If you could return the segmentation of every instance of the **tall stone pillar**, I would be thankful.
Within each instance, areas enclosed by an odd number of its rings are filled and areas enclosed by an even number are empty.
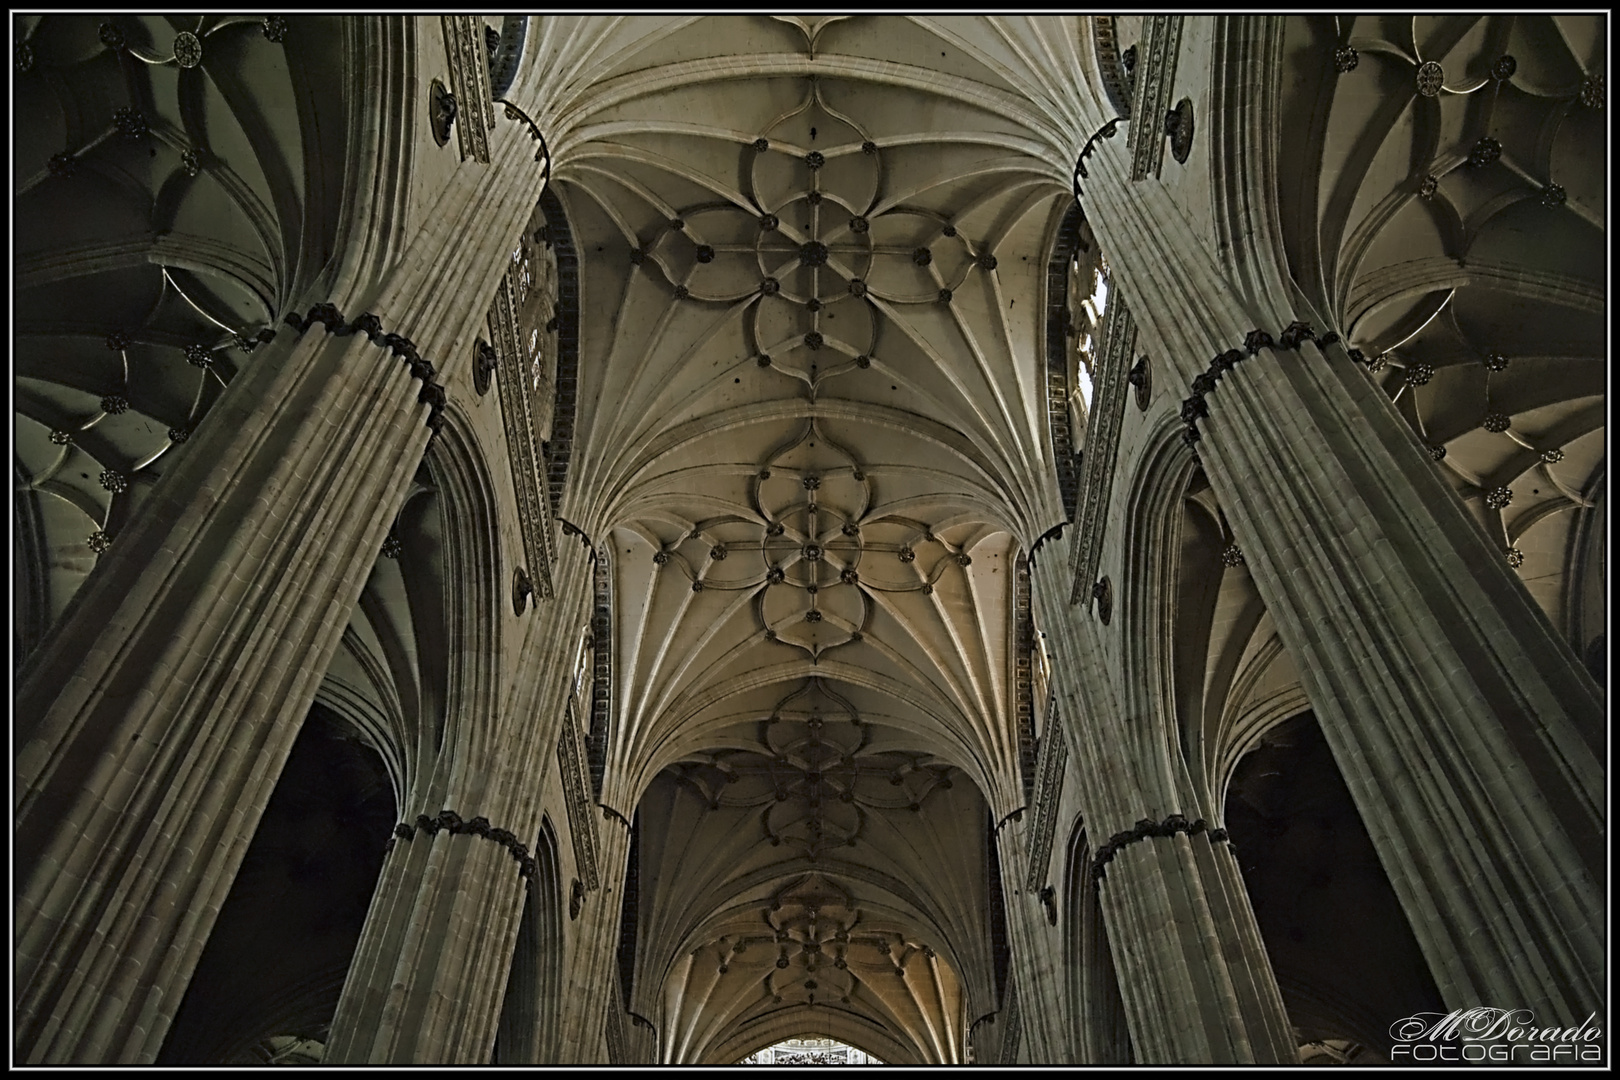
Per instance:
[[[492,1054],[524,904],[524,889],[539,885],[531,847],[539,831],[543,807],[533,777],[543,776],[564,720],[573,652],[590,598],[590,571],[579,545],[568,544],[553,568],[555,595],[532,611],[521,648],[509,654],[497,641],[471,639],[452,661],[452,684],[466,686],[460,700],[447,703],[450,716],[442,747],[421,746],[409,785],[406,819],[398,825],[336,1013],[324,1061],[342,1064],[487,1064]],[[500,590],[476,589],[480,609],[493,601],[499,615]],[[494,536],[493,523],[472,518],[466,532]],[[502,657],[522,658],[520,665],[501,663]],[[474,625],[488,613],[471,612]]]
[[[1194,445],[1282,638],[1297,663],[1315,712],[1448,1005],[1533,1009],[1546,1024],[1573,1025],[1604,1008],[1604,710],[1600,691],[1435,470],[1385,397],[1337,343],[1322,348],[1296,329],[1289,296],[1272,294],[1244,301],[1158,181],[1130,182],[1127,162],[1104,149],[1094,155],[1085,195],[1088,212],[1129,295],[1145,343],[1199,435]]]
[[[436,373],[336,317],[281,331],[231,385],[84,587],[64,625],[32,663],[16,701],[16,1054],[29,1063],[153,1062],[274,784],[430,434],[427,421],[439,410]],[[403,254],[391,247],[404,207],[387,193],[408,166],[411,134],[388,126],[415,112],[401,105],[362,134],[400,153],[363,152],[376,176],[360,171],[345,242],[398,263],[346,269],[344,291],[324,298],[357,323],[363,309],[379,316],[369,329],[413,338],[419,359],[452,368],[468,350],[481,310],[456,298],[489,295],[539,188],[530,140],[509,125],[497,130],[491,165],[461,167]],[[398,76],[385,84],[415,94],[414,81]]]
[[[631,831],[615,815],[605,814],[599,834],[602,843],[599,862],[602,889],[585,906],[574,931],[575,945],[564,978],[561,1061],[572,1063],[628,1063],[632,1055],[632,1021],[625,1015],[617,959]]]
[[[1103,637],[1101,621],[1070,605],[1067,562],[1048,558],[1033,574],[1036,605],[1052,656],[1061,717],[1079,775],[1089,778],[1081,800],[1092,847],[1091,864],[1079,877],[1101,916],[1137,1063],[1294,1063],[1298,1048],[1236,862],[1225,839],[1196,807],[1177,748],[1168,683],[1155,679],[1141,645],[1160,624],[1154,618],[1121,619]],[[1110,1021],[1111,998],[1102,982],[1101,956],[1096,956],[1098,970],[1087,974],[1083,1044],[1113,1058],[1126,1051]],[[1147,606],[1151,582],[1125,580],[1120,591]],[[1145,542],[1134,534],[1124,541],[1134,547]]]
[[[397,839],[389,853],[332,1027],[324,1061],[329,1064],[486,1064],[490,1059],[528,875],[524,864],[512,856],[517,840],[504,845],[500,827],[481,821],[483,833],[465,831],[463,820],[422,816],[408,842]]]
[[[1038,885],[1029,880],[1031,834],[1044,815],[1055,815],[1058,807],[1042,805],[1042,794],[1049,794],[1055,802],[1057,792],[1036,791],[1035,805],[1027,809],[1019,821],[1008,820],[990,839],[998,845],[1008,937],[1015,983],[1018,988],[1021,1056],[1032,1063],[1079,1062],[1079,1035],[1066,999],[1064,980],[1065,954],[1055,892],[1043,894],[1046,878],[1043,872]]]
[[[1163,823],[1145,822],[1099,849],[1095,884],[1139,1063],[1294,1063],[1299,1057],[1283,1004],[1234,858],[1220,834],[1173,818]]]

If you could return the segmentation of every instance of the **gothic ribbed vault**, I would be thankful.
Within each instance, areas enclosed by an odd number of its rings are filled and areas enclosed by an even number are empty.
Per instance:
[[[33,1063],[733,1063],[784,1038],[825,1035],[895,1064],[1380,1062],[1394,1015],[1491,1004],[1570,1024],[1603,1011],[1607,301],[1605,15],[1277,16],[94,16],[14,15],[16,1057]]]
[[[963,1025],[997,1008],[980,919],[988,887],[974,837],[1022,806],[1018,677],[1018,553],[1061,517],[1046,430],[1044,275],[1049,234],[1067,202],[1074,87],[1083,83],[1072,19],[970,30],[964,20],[898,19],[882,38],[845,17],[544,21],[527,47],[521,91],[560,162],[554,177],[582,258],[581,310],[587,313],[572,485],[561,514],[595,538],[612,579],[613,680],[604,801],[627,815],[641,804],[643,857],[684,867],[680,878],[661,878],[643,927],[658,944],[638,964],[632,1011],[654,1015],[671,1060],[698,1060],[762,1009],[795,1007],[846,1008],[886,1027],[916,1060],[954,1061]],[[807,976],[795,958],[789,991],[753,969],[775,957],[768,945],[728,964],[727,951],[764,932],[769,900],[812,879],[847,891],[820,924],[852,933],[847,967]],[[904,977],[938,980],[930,989],[887,972],[919,946],[928,952]],[[649,801],[670,815],[656,832],[646,824]]]

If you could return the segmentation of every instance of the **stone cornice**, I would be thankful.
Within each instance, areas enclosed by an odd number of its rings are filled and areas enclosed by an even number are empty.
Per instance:
[[[1127,304],[1116,288],[1110,300],[1099,365],[1100,373],[1090,415],[1076,515],[1077,534],[1074,547],[1074,580],[1070,601],[1072,605],[1091,595],[1100,560],[1106,510],[1109,501],[1129,383],[1129,373],[1137,336],[1136,327]]]
[[[595,890],[599,884],[597,861],[597,838],[595,818],[591,811],[592,803],[588,796],[589,771],[583,743],[579,736],[577,717],[571,700],[564,718],[557,748],[558,763],[563,785],[577,869],[586,889]]]
[[[1129,140],[1132,163],[1131,180],[1138,181],[1159,174],[1164,154],[1165,119],[1173,92],[1184,17],[1179,15],[1154,15],[1146,18],[1143,38],[1145,54],[1141,62],[1142,74],[1132,106],[1137,122],[1132,125]]]
[[[540,597],[549,600],[554,594],[550,568],[555,554],[551,508],[543,490],[544,456],[535,434],[536,422],[524,378],[523,349],[519,338],[511,270],[499,286],[487,320],[498,358],[495,370],[507,445],[507,455],[513,481],[524,548],[524,556]]]
[[[1068,750],[1054,702],[1049,708],[1036,769],[1036,782],[1031,804],[1034,814],[1031,829],[1026,889],[1038,890],[1046,880],[1060,806],[1063,780],[1068,758]]]
[[[458,105],[455,125],[461,158],[487,164],[490,160],[489,132],[494,120],[487,66],[487,54],[479,17],[463,15],[442,15],[441,22],[452,90]]]

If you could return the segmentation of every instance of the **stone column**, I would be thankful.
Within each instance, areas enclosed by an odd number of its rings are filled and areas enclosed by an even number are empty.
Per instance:
[[[580,545],[564,545],[553,573],[556,595],[528,614],[519,666],[499,662],[507,652],[495,641],[467,639],[461,655],[452,658],[451,682],[466,689],[446,706],[451,718],[442,749],[423,747],[407,799],[407,818],[397,829],[334,1019],[325,1062],[343,1064],[487,1064],[492,1053],[523,908],[525,887],[536,878],[531,848],[541,826],[541,794],[535,782],[553,756],[570,686],[573,648],[590,599],[590,571]],[[499,589],[488,589],[493,575],[483,572],[484,588],[475,588],[479,609],[494,601],[497,619],[513,618]],[[473,518],[464,532],[493,534],[492,523]],[[488,613],[474,610],[469,621],[476,624]],[[476,586],[472,580],[457,580],[456,588]]]
[[[1033,1063],[1078,1063],[1079,1035],[1065,997],[1064,972],[1063,921],[1051,922],[1046,913],[1065,901],[1055,892],[1043,899],[1040,891],[1048,878],[1032,889],[1029,882],[1030,852],[1029,833],[1041,813],[1054,814],[1057,807],[1027,807],[1020,822],[1008,821],[991,839],[999,848],[1008,937],[1021,1017],[1023,1057]],[[1061,871],[1061,854],[1057,855],[1057,872]]]
[[[1161,625],[1153,618],[1125,619],[1118,613],[1105,641],[1101,622],[1070,602],[1066,561],[1048,558],[1034,573],[1035,598],[1052,656],[1061,717],[1079,775],[1088,778],[1081,800],[1094,855],[1084,879],[1103,921],[1137,1063],[1293,1063],[1298,1051],[1238,867],[1224,839],[1194,810],[1185,769],[1174,759],[1173,704],[1167,684],[1154,679],[1140,639]],[[1125,1050],[1106,1021],[1113,1002],[1088,994],[1085,1043],[1113,1057]],[[1150,581],[1120,581],[1120,592],[1147,607]],[[1145,541],[1128,535],[1123,542],[1133,549]],[[1087,990],[1103,992],[1095,977]]]
[[[1235,860],[1220,833],[1171,819],[1169,824],[1144,822],[1130,833],[1120,834],[1098,850],[1099,871],[1094,880],[1139,1063],[1296,1063],[1298,1056],[1291,1029]]]
[[[616,961],[631,833],[619,818],[605,813],[599,830],[601,889],[591,895],[572,931],[574,945],[564,979],[561,1025],[563,1035],[560,1061],[571,1063],[610,1063],[605,1055],[615,1037],[628,1045],[621,1048],[628,1054],[632,1021],[625,1015]]]
[[[1199,403],[1187,406],[1201,438],[1195,446],[1284,642],[1298,665],[1317,716],[1448,1005],[1533,1009],[1546,1024],[1572,1025],[1604,1009],[1603,774],[1605,715],[1600,691],[1434,469],[1390,404],[1339,344],[1322,348],[1296,333],[1295,348],[1273,347],[1248,334],[1256,328],[1279,340],[1295,316],[1285,295],[1244,302],[1157,180],[1130,183],[1124,162],[1104,151],[1095,154],[1085,202],[1160,370]],[[1232,350],[1230,370],[1210,360]]]
[[[31,665],[16,701],[16,1053],[29,1063],[150,1063],[155,1057],[276,779],[430,434],[432,370],[403,363],[366,336],[312,322],[302,334],[285,325],[230,387],[83,589],[72,613]],[[501,129],[491,166],[462,166],[398,265],[346,273],[354,291],[330,302],[370,308],[385,331],[415,338],[420,357],[450,367],[468,350],[482,308],[454,302],[459,295],[487,296],[504,266],[504,250],[531,210],[539,178],[529,139],[509,126]],[[394,229],[403,206],[356,197],[371,238]],[[405,158],[381,156],[379,173],[406,168]]]
[[[398,838],[389,853],[331,1030],[324,1061],[329,1064],[486,1064],[490,1059],[528,875],[525,863],[514,858],[515,834],[489,836],[487,820],[481,836],[424,814],[408,842]]]

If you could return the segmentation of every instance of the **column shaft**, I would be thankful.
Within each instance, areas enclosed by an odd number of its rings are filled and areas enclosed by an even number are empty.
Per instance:
[[[421,380],[364,335],[335,336],[317,324],[301,335],[286,326],[232,384],[82,591],[73,611],[32,663],[17,698],[17,1053],[27,1062],[149,1062],[154,1060],[251,836],[429,436]],[[522,227],[539,177],[528,140],[505,130],[493,165],[460,170],[398,266],[352,275],[356,288],[381,289],[372,307],[386,330],[415,338],[420,353],[450,367],[467,348],[482,306],[456,303],[459,295],[487,296],[504,268],[508,239]]]
[[[574,646],[588,609],[590,577],[581,548],[568,544],[560,554],[554,577],[556,595],[525,616],[524,669],[502,668],[498,641],[468,641],[466,655],[451,658],[454,680],[468,688],[464,699],[449,704],[459,715],[440,752],[416,763],[404,816],[412,838],[396,840],[384,868],[332,1026],[326,1062],[349,1064],[484,1064],[490,1061],[523,909],[524,889],[557,884],[524,879],[509,847],[488,836],[415,827],[420,815],[435,819],[447,809],[464,821],[484,817],[492,829],[504,829],[532,856],[540,830],[541,794],[534,782],[554,756],[559,723],[563,720]],[[479,608],[503,602],[486,565],[482,589],[472,582]],[[468,632],[475,636],[489,611],[467,612]],[[474,515],[462,524],[477,534],[489,524]],[[497,619],[513,619],[509,606]],[[561,940],[541,947],[561,948]]]
[[[1122,988],[1128,988],[1125,1004],[1139,1063],[1286,1063],[1298,1060],[1282,999],[1258,935],[1235,861],[1222,843],[1212,843],[1206,833],[1144,838],[1120,850],[1097,887]]]
[[[1435,471],[1390,404],[1337,345],[1323,351],[1307,340],[1296,350],[1264,349],[1225,374],[1208,396],[1197,451],[1287,648],[1298,665],[1312,704],[1448,1005],[1532,1008],[1546,1023],[1571,1024],[1603,1008],[1603,704],[1597,687]],[[1183,387],[1256,327],[1276,336],[1293,319],[1286,296],[1241,302],[1157,182],[1129,183],[1120,164],[1102,156],[1087,195],[1100,233],[1128,290],[1155,360]]]

